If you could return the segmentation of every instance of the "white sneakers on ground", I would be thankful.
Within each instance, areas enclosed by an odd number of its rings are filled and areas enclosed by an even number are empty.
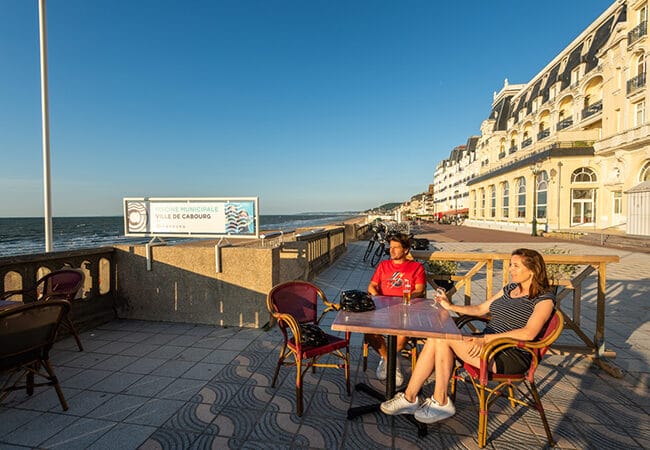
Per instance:
[[[448,397],[446,405],[442,406],[432,397],[425,400],[421,406],[415,411],[414,415],[416,420],[423,423],[430,424],[452,417],[456,411],[452,401]]]
[[[381,403],[380,408],[382,412],[388,415],[413,414],[416,420],[423,423],[430,424],[452,417],[456,411],[452,401],[448,399],[446,405],[442,406],[437,401],[432,398],[428,398],[420,406],[418,397],[413,403],[407,400],[403,392],[399,392],[391,399]]]
[[[380,360],[376,370],[376,376],[378,380],[382,381],[386,380],[387,377],[386,362],[384,358],[380,358]],[[395,386],[398,387],[402,385],[404,380],[399,361],[397,363],[395,379]]]
[[[406,398],[403,392],[399,392],[391,399],[381,403],[380,408],[382,412],[388,415],[410,414],[414,414],[418,410],[419,406],[419,400],[417,397],[414,402],[409,402]]]

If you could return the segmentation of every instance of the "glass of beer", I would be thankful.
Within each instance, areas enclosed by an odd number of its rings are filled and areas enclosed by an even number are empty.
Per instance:
[[[438,287],[435,289],[434,298],[437,304],[438,303],[443,299],[444,299],[446,295],[446,291],[445,289],[441,287]]]
[[[403,304],[406,305],[410,305],[411,301],[411,288],[410,281],[406,278],[403,282]]]

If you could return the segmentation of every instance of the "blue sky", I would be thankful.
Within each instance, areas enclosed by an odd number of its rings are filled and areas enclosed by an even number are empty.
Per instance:
[[[437,2],[426,0],[294,0],[194,0],[47,0],[51,143],[52,204],[54,216],[121,215],[122,197],[220,197],[259,196],[261,214],[362,210],[388,202],[401,202],[428,188],[436,164],[478,131],[481,123],[490,113],[493,92],[501,89],[505,77],[512,83],[526,83],[610,5],[612,0],[550,0],[544,3],[516,0]],[[43,216],[42,160],[37,0],[0,0],[0,217]]]

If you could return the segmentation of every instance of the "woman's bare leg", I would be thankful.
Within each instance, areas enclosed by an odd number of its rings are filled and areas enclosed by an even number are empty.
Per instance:
[[[420,353],[416,364],[408,384],[405,394],[406,399],[413,403],[416,398],[425,381],[433,371],[435,359],[436,343],[437,339],[428,338],[425,343],[424,347]]]
[[[447,395],[448,387],[451,375],[455,362],[456,356],[463,361],[476,367],[480,367],[480,358],[469,354],[476,344],[471,341],[436,340],[435,357],[435,385],[433,397],[440,405],[447,405]]]

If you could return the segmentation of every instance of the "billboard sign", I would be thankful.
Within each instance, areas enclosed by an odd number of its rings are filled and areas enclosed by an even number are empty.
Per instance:
[[[225,237],[242,238],[259,237],[259,213],[257,197],[243,197],[241,198],[125,198],[123,203],[124,211],[125,236],[194,237]]]

